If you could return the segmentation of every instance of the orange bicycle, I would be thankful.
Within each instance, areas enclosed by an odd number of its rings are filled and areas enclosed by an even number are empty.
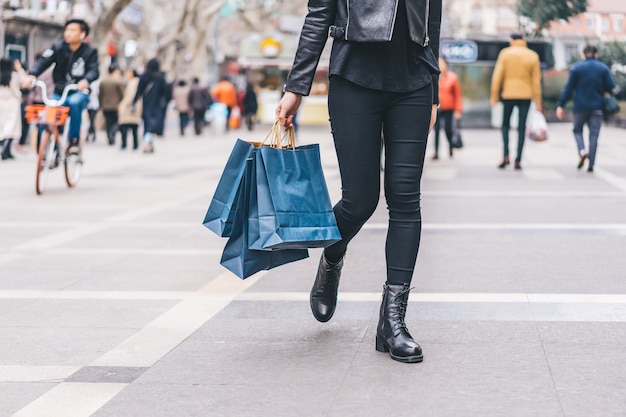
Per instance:
[[[77,90],[77,84],[71,84],[66,86],[59,100],[53,100],[48,98],[46,86],[42,81],[35,81],[34,85],[41,88],[44,105],[29,105],[25,107],[25,116],[29,123],[38,125],[43,130],[38,148],[38,155],[36,179],[36,191],[38,195],[42,194],[46,188],[49,172],[62,163],[65,169],[65,177],[68,187],[76,186],[81,176],[83,160],[80,150],[76,152],[68,152],[69,108],[62,105],[71,91]]]

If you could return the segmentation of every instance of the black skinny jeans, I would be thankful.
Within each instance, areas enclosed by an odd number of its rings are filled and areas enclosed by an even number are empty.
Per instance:
[[[530,99],[503,99],[503,119],[502,126],[503,148],[503,153],[505,158],[509,158],[509,142],[510,120],[514,107],[518,106],[518,113],[519,117],[518,122],[518,136],[516,162],[521,162],[525,138],[527,117],[529,112],[531,101]]]
[[[394,93],[363,88],[338,76],[331,76],[328,101],[331,125],[342,182],[342,200],[333,208],[343,240],[325,249],[325,257],[332,262],[337,262],[343,256],[349,243],[375,211],[380,197],[380,163],[382,139],[384,135],[385,165],[384,186],[389,215],[389,223],[386,242],[387,280],[388,284],[402,284],[411,282],[417,256],[421,233],[420,183],[426,149],[432,105],[432,85],[410,93]]]

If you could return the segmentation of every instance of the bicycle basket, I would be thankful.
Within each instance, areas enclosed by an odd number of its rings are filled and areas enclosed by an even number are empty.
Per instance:
[[[45,123],[51,125],[53,124],[59,126],[64,125],[67,118],[69,114],[70,107],[60,106],[58,107],[46,107],[45,112]]]
[[[29,105],[25,106],[25,117],[28,123],[36,123],[40,121],[41,117],[41,113],[45,111],[45,105],[39,104]]]

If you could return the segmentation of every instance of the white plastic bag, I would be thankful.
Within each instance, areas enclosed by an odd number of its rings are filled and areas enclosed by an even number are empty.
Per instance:
[[[547,140],[548,136],[547,131],[547,123],[545,118],[543,114],[539,111],[535,109],[531,113],[528,119],[526,131],[526,136],[530,139],[539,142]]]
[[[228,113],[228,109],[224,103],[214,102],[211,106],[209,111],[210,115],[211,125],[214,135],[220,136],[224,134],[226,130],[227,117]]]

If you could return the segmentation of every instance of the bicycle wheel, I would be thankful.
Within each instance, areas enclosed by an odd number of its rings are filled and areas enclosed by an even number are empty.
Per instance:
[[[46,187],[50,169],[52,168],[56,161],[57,151],[55,145],[55,139],[49,131],[45,131],[42,135],[38,153],[37,171],[36,180],[36,191],[38,195],[41,195],[44,191]]]
[[[65,176],[68,187],[72,188],[78,184],[82,172],[82,168],[83,162],[82,157],[80,153],[68,153],[65,157],[64,163],[65,167]]]

